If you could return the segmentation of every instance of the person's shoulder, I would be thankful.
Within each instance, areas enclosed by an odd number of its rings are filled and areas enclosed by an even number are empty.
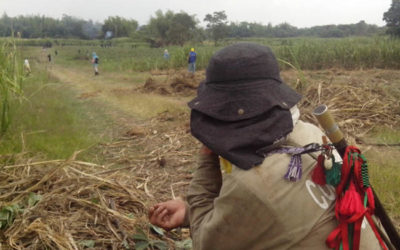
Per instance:
[[[294,127],[292,132],[289,134],[288,139],[289,142],[295,142],[295,145],[305,145],[311,143],[322,143],[322,139],[323,133],[318,127],[313,124],[299,120]]]

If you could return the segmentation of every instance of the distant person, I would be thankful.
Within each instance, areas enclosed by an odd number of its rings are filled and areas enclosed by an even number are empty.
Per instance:
[[[48,61],[51,62],[52,58],[51,59],[51,54],[50,53],[46,56],[48,57]]]
[[[98,69],[99,59],[99,58],[96,53],[97,52],[93,52],[92,55],[92,64],[94,69],[94,73],[95,75],[99,75]]]
[[[194,49],[195,48],[191,48],[191,50],[188,56],[188,71],[192,73],[193,74],[195,73],[196,67],[196,59],[197,55]]]
[[[32,72],[31,71],[30,65],[28,59],[25,59],[24,62],[24,70],[27,75],[28,75]]]
[[[164,51],[164,55],[163,56],[165,60],[169,60],[170,56],[168,51],[166,48]]]
[[[55,51],[55,55],[57,56],[58,55],[58,51],[56,49]]]

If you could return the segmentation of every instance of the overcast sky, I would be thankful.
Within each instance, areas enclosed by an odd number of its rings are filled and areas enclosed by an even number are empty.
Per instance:
[[[275,25],[286,22],[298,27],[307,27],[330,24],[345,24],[356,23],[363,20],[369,24],[386,25],[382,19],[383,13],[389,9],[392,0],[205,0],[201,1],[179,0],[0,0],[0,12],[5,13],[10,16],[39,14],[56,18],[61,18],[63,14],[71,15],[77,17],[101,22],[109,16],[120,16],[125,18],[137,20],[140,25],[146,24],[158,9],[164,11],[171,10],[175,12],[184,11],[191,15],[195,15],[198,20],[202,21],[205,15],[217,11],[225,10],[229,21],[244,21]]]

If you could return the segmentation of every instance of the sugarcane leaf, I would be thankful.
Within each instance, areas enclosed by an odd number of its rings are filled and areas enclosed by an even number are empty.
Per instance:
[[[149,224],[151,230],[158,234],[158,235],[163,236],[164,236],[164,232],[162,228],[159,227],[152,224]]]
[[[135,249],[138,250],[143,250],[147,249],[150,245],[148,241],[138,241],[140,242],[135,242]]]
[[[80,245],[84,247],[90,248],[94,248],[95,244],[95,241],[93,240],[83,240],[79,242]]]
[[[37,204],[42,198],[42,196],[34,193],[32,191],[30,194],[29,192],[28,201],[28,206],[31,207]]]
[[[159,241],[152,241],[151,244],[154,248],[156,248],[160,250],[167,250],[168,248],[168,244],[166,242],[158,240]]]
[[[138,233],[137,233],[133,235],[133,239],[136,241],[149,241],[147,235],[140,229],[138,229]]]
[[[175,241],[175,248],[178,250],[189,250],[193,248],[192,244],[192,240],[190,239],[185,239],[187,240],[179,241]]]

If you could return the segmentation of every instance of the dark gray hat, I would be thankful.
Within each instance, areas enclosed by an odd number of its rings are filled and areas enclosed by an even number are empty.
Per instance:
[[[264,46],[252,43],[238,43],[222,49],[214,54],[209,63],[206,73],[206,80],[200,84],[198,91],[198,96],[188,103],[190,108],[217,119],[227,121],[234,121],[251,118],[266,112],[275,107],[280,107],[287,110],[294,106],[302,97],[281,80],[279,72],[279,65],[273,53],[269,47]]]
[[[282,81],[279,74],[279,66],[271,50],[267,47],[251,43],[239,43],[225,48],[217,52],[211,59],[206,74],[206,80],[199,85],[198,96],[188,103],[191,110],[191,129],[192,135],[217,154],[223,157],[240,168],[247,169],[262,163],[265,153],[271,150],[276,146],[278,141],[282,141],[293,129],[293,123],[290,110],[302,97]]]

